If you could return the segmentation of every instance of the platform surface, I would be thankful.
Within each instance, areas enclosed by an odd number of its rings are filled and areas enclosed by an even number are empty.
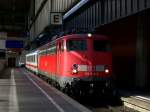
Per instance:
[[[10,68],[2,74],[6,77],[0,79],[0,112],[90,112],[90,110],[83,106],[66,95],[62,93],[56,89],[52,87],[48,84],[30,72],[25,69],[19,68]],[[5,76],[7,76],[8,74],[8,77]]]
[[[136,110],[143,112],[150,112],[150,93],[148,92],[133,91],[133,90],[131,91],[127,90],[129,91],[124,90],[120,90],[120,95],[121,93],[122,98],[121,98],[124,103],[124,105],[128,107],[133,108]]]

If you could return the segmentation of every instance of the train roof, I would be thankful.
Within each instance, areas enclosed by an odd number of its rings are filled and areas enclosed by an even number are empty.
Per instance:
[[[75,34],[67,35],[60,38],[67,38],[65,39],[74,38],[98,38],[103,40],[104,39],[108,39],[108,37],[104,35],[96,34],[92,34],[88,33],[90,34]],[[89,37],[89,35],[90,35],[90,36]]]
[[[104,40],[108,40],[108,37],[104,35],[98,34],[91,34],[93,36],[91,37],[87,36],[90,35],[88,33],[86,34],[72,34],[66,35],[59,37],[55,36],[54,35],[55,39],[42,46],[38,48],[38,50],[46,47],[47,46],[49,46],[49,44],[57,41],[63,39],[70,39],[73,38],[71,39],[80,38],[94,38],[92,37],[96,38]]]
[[[33,51],[25,55],[28,56],[37,55],[39,51],[40,50],[37,50]]]

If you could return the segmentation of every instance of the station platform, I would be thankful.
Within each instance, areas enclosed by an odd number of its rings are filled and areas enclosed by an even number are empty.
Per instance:
[[[0,112],[90,112],[92,111],[88,109],[74,100],[69,97],[56,89],[52,87],[48,84],[30,72],[23,68],[9,68],[4,71],[4,72],[0,74]]]
[[[124,105],[130,108],[132,108],[141,112],[150,112],[150,93],[148,92],[143,92],[131,90],[119,90],[120,95],[122,96],[121,99],[124,103]]]

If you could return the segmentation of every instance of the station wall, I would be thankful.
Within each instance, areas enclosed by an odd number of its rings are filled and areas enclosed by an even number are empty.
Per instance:
[[[143,24],[143,33],[142,33],[145,38],[143,38],[143,43],[144,41],[143,47],[144,49],[142,53],[144,56],[144,60],[143,58],[144,62],[143,64],[145,65],[142,67],[145,67],[146,81],[147,88],[149,88],[150,90],[149,84],[150,86],[150,57],[149,59],[150,55],[150,20],[149,22],[150,18],[150,10],[146,11],[148,12],[145,12],[143,19],[145,19],[142,21],[146,24]]]
[[[148,0],[96,0],[94,1],[95,0],[91,1],[87,4],[79,9],[75,14],[73,14],[69,17],[65,19],[65,25],[66,29],[73,28],[83,28],[91,30],[102,25],[108,24],[112,22],[116,21],[123,18],[137,13],[146,9],[150,8],[150,1]]]
[[[32,40],[44,30],[44,28],[50,24],[50,12],[60,12],[64,13],[65,12],[77,2],[79,0],[40,0],[40,2],[35,0],[35,4],[34,2],[35,8],[35,14],[32,14],[36,16],[36,18],[34,18],[35,20],[30,29],[30,38],[31,36],[30,40]],[[40,11],[40,12],[37,11],[41,10]]]
[[[133,87],[135,84],[136,65],[136,47],[137,29],[137,19],[135,16],[131,16],[133,17],[126,18],[119,21],[117,21],[111,24],[107,25],[103,27],[100,27],[98,30],[99,33],[107,35],[111,38],[112,44],[113,62],[113,73],[115,80],[117,84],[118,85],[122,87]]]

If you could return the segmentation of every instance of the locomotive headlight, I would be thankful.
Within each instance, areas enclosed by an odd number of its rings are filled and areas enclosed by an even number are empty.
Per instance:
[[[89,32],[88,37],[92,37],[92,34],[90,33]]]
[[[109,73],[109,69],[105,69],[105,73],[108,74]]]
[[[77,74],[79,72],[75,69],[73,69],[72,72],[73,74]]]
[[[105,65],[105,73],[108,74],[109,74],[110,70],[109,71],[109,66],[107,65]]]

